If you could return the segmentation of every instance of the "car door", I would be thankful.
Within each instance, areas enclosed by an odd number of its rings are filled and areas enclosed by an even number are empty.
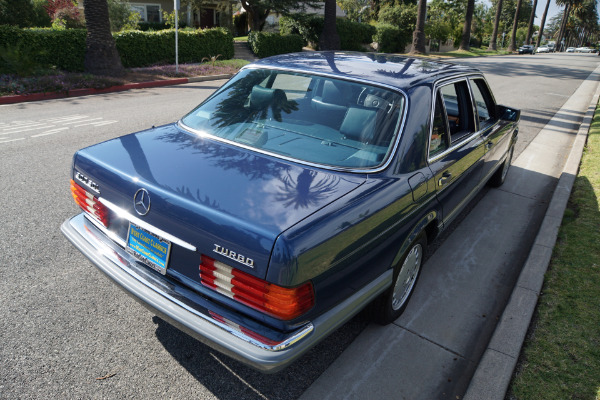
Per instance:
[[[510,143],[509,127],[507,126],[506,122],[501,120],[496,114],[496,104],[487,84],[482,77],[471,77],[469,81],[476,113],[476,119],[481,137],[485,144],[485,153],[482,171],[481,179],[487,180],[494,171],[499,162],[509,149]]]
[[[429,149],[429,166],[434,176],[435,188],[438,199],[442,205],[444,225],[450,223],[474,194],[481,178],[483,159],[485,152],[485,145],[483,140],[476,130],[475,115],[468,83],[466,77],[436,86],[434,94],[434,108],[432,116]]]

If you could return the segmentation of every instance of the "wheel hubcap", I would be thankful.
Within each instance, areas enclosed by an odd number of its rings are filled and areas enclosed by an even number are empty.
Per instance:
[[[416,244],[410,251],[404,261],[398,275],[394,286],[392,302],[392,309],[395,311],[401,308],[406,301],[416,281],[422,260],[422,248],[421,244]]]

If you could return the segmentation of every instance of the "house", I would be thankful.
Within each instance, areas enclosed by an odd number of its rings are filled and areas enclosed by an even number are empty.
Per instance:
[[[268,32],[279,32],[279,20],[282,15],[278,13],[272,12],[267,16],[263,30],[263,31]],[[307,7],[303,10],[301,9],[295,10],[291,10],[292,13],[302,13],[309,14],[324,15],[324,7],[317,8],[313,7]],[[345,18],[346,16],[345,12],[336,4],[336,18]],[[241,13],[246,12],[242,7],[239,12]]]
[[[230,0],[216,0],[211,3],[207,2],[203,2],[200,10],[196,10],[189,4],[181,4],[180,13],[185,15],[184,20],[188,26],[201,28],[224,27],[230,27],[232,22],[232,7],[238,2]],[[129,3],[132,9],[140,14],[141,22],[162,22],[163,18],[163,11],[170,13],[174,10],[174,0],[147,0],[149,2],[131,1]]]

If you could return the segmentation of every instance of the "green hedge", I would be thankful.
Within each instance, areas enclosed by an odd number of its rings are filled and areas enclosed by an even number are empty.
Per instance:
[[[279,23],[281,34],[297,34],[301,35],[305,42],[316,48],[318,47],[319,37],[323,31],[324,21],[322,16],[302,14],[294,14],[296,15],[287,16],[280,18]],[[364,44],[368,44],[372,42],[372,38],[376,31],[375,27],[365,23],[360,23],[341,18],[336,19],[336,26],[337,32],[340,37],[341,47],[342,50],[362,50]]]
[[[24,51],[38,64],[44,66],[55,66],[61,70],[74,71],[82,71],[86,45],[85,47],[86,30],[80,29],[56,30],[48,28],[21,29],[14,26],[2,25],[0,28],[0,49],[15,49],[17,46]],[[0,65],[0,73],[3,69]]]
[[[399,27],[385,23],[381,23],[376,25],[376,33],[373,38],[374,41],[378,43],[378,51],[388,53],[404,52],[405,47],[410,43],[411,38],[407,37]]]
[[[175,63],[175,30],[167,30],[150,32],[134,31],[125,31],[114,34],[117,48],[121,57],[122,62],[125,67],[139,67],[163,63]],[[183,63],[190,62],[199,62],[205,57],[221,55],[220,59],[231,59],[233,55],[233,36],[224,28],[214,28],[205,30],[189,31],[182,31],[178,33],[179,62]]]
[[[257,57],[262,58],[275,55],[302,51],[304,41],[300,35],[291,34],[287,35],[282,35],[275,33],[255,32],[251,32],[248,37],[248,42],[252,50]]]
[[[22,29],[14,26],[0,25],[0,53],[18,49],[22,54],[22,58],[31,57],[39,66],[54,66],[59,69],[72,72],[83,71],[84,66],[86,30],[78,29],[55,30],[51,29]],[[140,67],[163,63],[175,63],[175,36],[174,29],[154,32],[128,31],[113,34],[124,67]],[[221,55],[220,59],[229,59],[233,57],[233,37],[226,29],[220,28],[179,32],[179,62],[201,62],[202,58]],[[0,62],[0,73],[9,73],[8,68]]]

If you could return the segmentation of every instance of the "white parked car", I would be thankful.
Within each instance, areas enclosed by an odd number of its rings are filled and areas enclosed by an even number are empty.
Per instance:
[[[536,49],[536,53],[549,53],[550,51],[549,47],[547,46],[541,46]]]
[[[572,47],[568,47],[566,50],[567,53],[571,53],[575,52],[575,48]]]
[[[595,52],[595,49],[590,48],[586,46],[582,47],[579,47],[575,49],[575,52],[587,53],[591,53]]]

